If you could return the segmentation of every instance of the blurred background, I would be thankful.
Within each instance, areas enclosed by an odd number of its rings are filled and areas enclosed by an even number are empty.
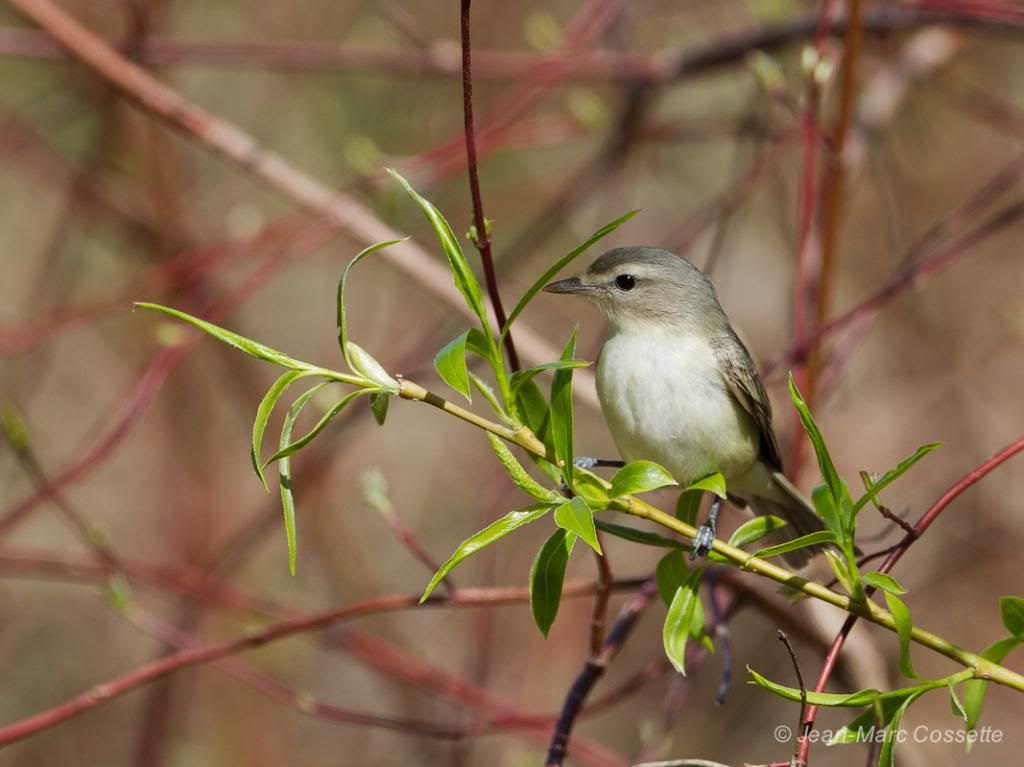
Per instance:
[[[0,455],[0,726],[16,723],[183,645],[236,638],[254,626],[392,595],[418,595],[431,573],[394,531],[395,518],[432,560],[444,560],[463,538],[524,501],[493,458],[482,433],[435,410],[396,400],[382,429],[363,406],[350,409],[293,462],[298,520],[299,572],[291,578],[277,492],[264,493],[247,456],[255,407],[279,370],[130,307],[133,300],[159,301],[212,319],[301,359],[338,366],[333,294],[341,267],[368,243],[341,213],[338,227],[279,184],[209,150],[200,125],[191,135],[171,128],[62,51],[31,19],[6,4],[0,9],[0,387],[8,442]],[[580,262],[616,244],[661,244],[711,271],[725,308],[766,370],[785,454],[798,457],[784,373],[798,368],[840,470],[853,486],[859,470],[883,471],[927,441],[945,444],[884,495],[890,509],[914,521],[948,486],[1024,431],[1024,266],[1021,255],[1024,155],[1024,13],[1016,2],[862,3],[859,48],[847,83],[848,4],[766,0],[477,2],[473,4],[474,88],[482,193],[506,308],[547,268],[606,221],[637,207],[642,211]],[[0,750],[2,765],[538,765],[567,690],[588,654],[591,598],[567,598],[546,642],[532,624],[528,605],[398,610],[356,618],[169,676]],[[464,233],[472,222],[462,130],[458,3],[91,0],[59,4],[90,31],[201,107],[404,234],[445,268],[431,229],[383,168],[396,167]],[[787,685],[796,681],[775,629],[789,630],[806,678],[813,680],[842,616],[786,600],[749,576],[757,592],[729,622],[733,671],[725,705],[715,705],[724,655],[696,656],[684,681],[662,659],[662,604],[650,604],[574,731],[570,764],[621,765],[658,758],[703,757],[731,764],[787,761],[793,748],[772,735],[799,712],[747,682],[746,665]],[[1018,458],[960,496],[896,568],[917,623],[976,651],[1002,636],[997,596],[1021,591],[1024,478]],[[399,250],[363,262],[349,280],[349,334],[387,367],[440,392],[433,353],[469,325]],[[579,324],[581,357],[595,359],[604,321],[584,303],[540,295],[523,315],[520,353],[530,364],[547,360]],[[899,751],[902,764],[1017,764],[1022,697],[993,688],[982,721],[1006,732],[1001,745],[908,744]],[[535,550],[550,533],[550,520],[528,527],[463,564],[452,576],[457,587],[525,586]],[[830,689],[901,685],[892,634],[858,625]],[[609,563],[621,586],[612,597],[612,617],[662,552],[609,539]],[[585,373],[577,387],[577,452],[611,457],[613,449]],[[960,726],[939,692],[913,707],[907,725]],[[814,765],[864,765],[867,748],[812,748]],[[926,677],[952,673],[944,658],[915,649],[916,670]],[[568,569],[574,584],[594,581],[594,559],[578,548]],[[900,534],[869,509],[862,523],[883,548]],[[809,366],[791,351],[838,317]],[[805,451],[789,472],[807,490],[818,476]],[[851,717],[822,713],[818,726],[832,729]],[[727,511],[726,532],[745,517]]]

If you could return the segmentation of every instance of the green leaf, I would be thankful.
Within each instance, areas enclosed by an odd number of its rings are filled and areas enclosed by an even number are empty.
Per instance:
[[[388,173],[398,181],[405,190],[417,203],[434,230],[441,247],[447,258],[457,287],[470,308],[479,319],[486,335],[490,336],[490,329],[481,288],[463,252],[458,239],[453,232],[448,222],[435,206],[415,191],[408,181],[393,169],[388,168]],[[488,345],[493,348],[493,340]]]
[[[518,411],[525,424],[546,446],[551,447],[550,436],[550,409],[547,402],[536,383],[532,381],[528,381],[520,386],[515,394],[515,398]]]
[[[874,705],[835,732],[832,738],[828,741],[828,745],[869,742],[876,729],[887,727],[898,710],[906,700],[906,696],[886,698],[878,700]]]
[[[546,542],[539,551],[531,569],[530,580],[530,598],[531,608],[535,622],[546,639],[558,612],[567,564],[571,553],[577,539],[576,535],[563,529],[558,529]]]
[[[822,518],[825,528],[833,533],[837,541],[841,540],[844,536],[844,527],[830,490],[826,485],[817,485],[812,490],[812,502],[818,515]]]
[[[481,378],[472,372],[469,372],[469,378],[472,384],[476,386],[477,388],[494,411],[503,421],[507,421],[508,417],[505,411],[492,388]]]
[[[594,521],[596,528],[615,536],[635,543],[658,547],[676,549],[682,551],[689,551],[691,547],[681,542],[651,532],[640,530],[627,526],[609,522],[595,517]]]
[[[612,486],[609,494],[613,498],[651,491],[665,486],[678,484],[668,471],[661,466],[651,461],[636,461],[628,464],[617,471],[610,482]]]
[[[831,493],[836,508],[841,509],[843,500],[843,486],[830,456],[823,437],[812,415],[806,402],[797,387],[792,372],[789,376],[789,387],[791,398],[798,412],[801,422],[813,445],[822,476]]]
[[[372,392],[369,399],[370,405],[374,418],[378,425],[383,426],[385,422],[388,411],[391,394],[379,392]]]
[[[957,693],[955,685],[951,681],[947,684],[950,695],[950,705],[952,714],[966,722],[968,717],[965,709]]]
[[[593,510],[607,508],[610,501],[608,491],[596,476],[579,469],[574,469],[574,476],[575,492],[586,500]]]
[[[1024,599],[1012,596],[1004,596],[1000,598],[1000,613],[1003,624],[1011,634],[1019,639],[1024,640]]]
[[[768,515],[755,517],[745,522],[734,531],[728,542],[730,546],[740,547],[759,540],[786,525],[786,521],[776,516]]]
[[[573,370],[569,368],[555,371],[551,389],[551,433],[556,457],[561,465],[563,478],[571,490],[574,486],[574,478],[572,376]],[[576,332],[575,328],[561,355],[561,360],[570,360],[575,356]]]
[[[966,713],[966,723],[965,727],[968,732],[975,729],[979,720],[988,686],[988,681],[981,679],[972,679],[964,682],[964,706]],[[981,657],[995,663],[1001,663],[1010,653],[1024,642],[1015,636],[1010,636],[999,640],[988,647],[981,653]]]
[[[897,596],[907,593],[907,589],[902,586],[898,581],[890,575],[875,571],[863,575],[862,580],[868,585]]]
[[[350,366],[364,378],[380,387],[385,391],[393,394],[399,392],[399,383],[389,375],[376,359],[356,343],[349,341],[346,347],[349,353]]]
[[[610,233],[639,212],[634,210],[610,222],[597,230],[583,243],[557,262],[535,281],[519,300],[509,315],[507,320],[501,331],[501,340],[507,335],[513,323],[529,303],[544,286],[559,272],[595,243]]]
[[[295,576],[297,557],[297,543],[295,505],[291,484],[291,472],[290,459],[286,456],[278,462],[280,492],[285,525],[289,559],[289,570],[291,575]],[[324,382],[311,387],[294,401],[285,418],[280,435],[279,444],[281,448],[286,447],[290,439],[294,425],[302,410],[312,397],[328,383]]]
[[[703,495],[703,490],[684,490],[677,499],[676,510],[676,517],[692,527],[695,527]]]
[[[603,554],[597,535],[594,522],[593,512],[583,499],[577,496],[568,501],[561,504],[555,509],[554,520],[558,526],[577,535],[599,554]]]
[[[894,763],[894,749],[898,738],[890,735],[892,733],[898,733],[899,731],[902,718],[908,709],[925,691],[921,691],[907,697],[901,705],[896,711],[887,729],[887,735],[883,740],[878,763],[879,767],[893,767]]]
[[[663,643],[666,655],[676,670],[685,676],[685,652],[687,641],[691,634],[691,628],[694,622],[699,595],[698,590],[702,569],[697,569],[690,573],[682,585],[677,588],[669,606],[663,627]]]
[[[886,472],[878,479],[865,487],[866,493],[853,505],[853,514],[857,514],[868,502],[877,502],[879,492],[904,474],[916,463],[929,453],[941,446],[941,443],[930,443],[920,447],[910,456],[902,461],[893,469]]]
[[[468,334],[466,347],[468,351],[477,355],[486,360],[491,361],[493,356],[492,351],[491,344],[488,336],[478,328],[471,328]]]
[[[440,376],[449,386],[471,402],[471,393],[469,375],[466,360],[466,347],[469,331],[467,330],[442,348],[434,358],[434,366]]]
[[[725,480],[721,473],[714,473],[695,482],[686,488],[687,491],[704,491],[711,492],[723,499],[727,499],[727,493]]]
[[[856,707],[882,705],[892,699],[904,700],[912,695],[922,694],[931,690],[946,686],[947,678],[909,687],[901,688],[882,693],[875,689],[865,689],[848,694],[824,693],[805,691],[808,704],[826,707]],[[801,690],[780,685],[767,679],[748,666],[747,669],[753,678],[751,683],[762,687],[784,699],[797,702],[801,702]]]
[[[420,599],[420,603],[424,602],[448,573],[464,560],[513,531],[541,517],[551,509],[551,504],[535,504],[511,512],[462,542],[451,556],[438,570],[432,578]]]
[[[267,423],[275,405],[290,384],[300,377],[309,374],[302,371],[291,370],[280,376],[271,386],[258,406],[253,425],[251,455],[252,464],[265,489],[269,492],[269,487],[265,477],[260,459],[261,446]]]
[[[832,532],[823,530],[799,537],[774,546],[766,547],[755,552],[753,556],[760,558],[768,558],[780,555],[798,549],[810,546],[834,543],[838,542]]]
[[[265,467],[299,451],[317,436],[335,417],[343,411],[346,406],[359,396],[367,394],[369,390],[360,389],[347,394],[323,415],[314,427],[302,437],[289,444],[285,445],[266,462]]]
[[[901,673],[910,678],[918,678],[913,669],[910,653],[910,645],[912,634],[912,625],[911,612],[905,603],[894,594],[887,591],[883,592],[889,609],[895,620],[900,649],[899,666]]]
[[[514,396],[517,393],[518,389],[541,373],[547,370],[556,370],[575,369],[590,366],[589,362],[583,360],[572,359],[550,362],[536,365],[530,368],[513,373],[510,379],[510,387]]]
[[[847,564],[843,557],[835,551],[830,549],[825,549],[824,553],[829,564],[836,578],[843,587],[852,595],[856,590],[856,581],[848,568]]]
[[[515,484],[522,490],[538,500],[556,504],[560,503],[564,500],[559,494],[541,485],[531,476],[526,471],[502,440],[493,434],[488,432],[487,437],[492,448],[506,472]]]
[[[338,331],[339,348],[350,369],[354,369],[347,345],[347,326],[344,302],[344,291],[349,271],[360,261],[367,256],[377,251],[403,241],[408,238],[392,240],[371,245],[360,252],[347,264],[341,274],[337,288],[336,309],[336,319]]]
[[[655,571],[657,588],[662,599],[667,607],[671,605],[677,591],[683,584],[690,573],[689,568],[681,551],[672,551],[664,556],[658,563]]]
[[[228,345],[260,359],[294,370],[309,370],[315,368],[309,364],[296,360],[281,352],[186,313],[175,309],[156,304],[144,302],[135,302],[136,307],[158,311],[189,323]]]

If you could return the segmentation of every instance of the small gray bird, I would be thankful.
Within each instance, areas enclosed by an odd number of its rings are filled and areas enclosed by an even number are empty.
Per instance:
[[[773,514],[787,520],[791,538],[823,529],[822,522],[805,498],[783,477],[780,450],[772,425],[770,403],[750,355],[737,336],[719,302],[714,285],[704,273],[684,258],[654,247],[627,247],[609,250],[580,275],[546,285],[545,292],[581,295],[591,301],[608,319],[608,328],[597,363],[597,386],[602,408],[617,447],[625,461],[650,460],[664,466],[683,487],[718,471],[724,476],[730,498],[751,506],[755,514]],[[694,553],[703,554],[709,550],[719,506],[717,502],[695,541]],[[814,551],[804,548],[785,555],[793,566],[803,565]]]

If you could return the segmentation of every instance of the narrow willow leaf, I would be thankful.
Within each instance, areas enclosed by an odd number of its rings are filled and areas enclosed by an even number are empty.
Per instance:
[[[374,418],[378,425],[383,426],[388,412],[391,395],[384,392],[372,392],[369,401]]]
[[[791,398],[797,410],[804,429],[808,435],[814,448],[822,476],[832,495],[836,507],[841,509],[843,494],[842,483],[833,463],[822,435],[812,415],[806,402],[797,387],[792,373],[789,375],[789,387]]]
[[[929,453],[940,447],[942,443],[930,443],[920,447],[910,456],[902,461],[894,468],[886,472],[879,478],[865,487],[866,493],[854,504],[853,511],[854,515],[869,502],[877,502],[879,492],[903,475],[914,465]]]
[[[175,309],[156,304],[144,302],[136,302],[134,306],[164,313],[191,324],[226,344],[260,359],[294,370],[307,370],[315,368],[307,363],[296,360],[281,352],[186,313]]]
[[[828,742],[829,745],[870,742],[871,738],[878,728],[884,728],[889,725],[897,711],[906,700],[906,696],[878,700],[876,704],[836,731]]]
[[[614,536],[636,543],[658,547],[676,549],[682,551],[689,551],[691,547],[681,542],[651,532],[640,530],[627,526],[608,522],[595,517],[595,526],[602,531]]]
[[[824,549],[824,553],[832,571],[836,578],[848,593],[853,594],[856,589],[856,582],[848,567],[844,558],[838,553],[831,549]]]
[[[474,373],[469,372],[469,378],[471,382],[477,388],[494,411],[503,420],[507,420],[508,417],[498,398],[492,388],[482,379]]]
[[[343,356],[350,369],[354,370],[347,345],[347,325],[344,301],[344,291],[349,271],[360,261],[367,256],[382,249],[404,241],[403,239],[382,242],[369,246],[357,254],[346,266],[341,274],[337,288],[336,307],[336,317],[339,346]]]
[[[547,402],[536,383],[532,381],[528,381],[520,386],[515,394],[515,398],[518,411],[526,426],[548,447],[552,447],[550,433],[550,409]]]
[[[611,480],[612,487],[609,493],[612,498],[646,492],[670,485],[678,484],[668,471],[660,465],[650,461],[636,461],[630,463],[618,470]]]
[[[278,464],[280,492],[285,525],[289,562],[289,573],[294,576],[296,571],[297,553],[297,542],[295,504],[292,489],[290,458],[286,456]],[[294,401],[285,418],[280,435],[279,446],[284,449],[289,443],[294,425],[303,409],[313,396],[328,383],[324,382],[311,387]]]
[[[351,365],[361,376],[386,391],[393,394],[399,392],[399,383],[389,375],[376,359],[356,343],[349,341],[347,345]]]
[[[964,682],[964,706],[966,713],[966,719],[965,730],[970,731],[975,729],[979,720],[987,691],[988,681],[980,679],[972,679]],[[1022,644],[1022,640],[1014,636],[1010,636],[997,641],[988,647],[981,653],[981,657],[996,663],[1000,663],[1015,649]]]
[[[435,206],[415,191],[408,181],[393,169],[388,168],[388,173],[395,178],[419,206],[434,230],[440,245],[448,260],[456,286],[470,308],[479,319],[486,334],[490,335],[490,330],[481,287],[472,270],[463,252],[459,241],[445,218]],[[489,347],[495,346],[490,342]]]
[[[557,504],[564,500],[559,494],[541,485],[526,471],[502,440],[488,431],[487,438],[494,452],[508,475],[519,488],[538,500]]]
[[[598,478],[580,469],[574,469],[574,479],[576,493],[585,499],[592,509],[602,509],[607,508],[611,500],[607,490]]]
[[[558,526],[577,535],[599,554],[603,554],[597,535],[594,522],[593,512],[583,499],[577,496],[568,501],[561,504],[555,509],[554,520]]]
[[[965,709],[956,690],[956,686],[950,681],[948,684],[948,688],[950,695],[950,705],[952,714],[966,722],[968,717]]]
[[[513,373],[510,379],[510,387],[513,395],[517,393],[518,389],[527,382],[533,379],[539,374],[547,370],[562,370],[570,368],[576,369],[589,366],[591,364],[584,360],[570,359],[551,362],[536,365],[530,368]]]
[[[666,655],[675,669],[681,674],[685,675],[685,649],[691,630],[699,597],[698,589],[702,570],[698,569],[691,572],[682,585],[677,588],[669,606],[663,628],[663,644]]]
[[[513,531],[541,517],[551,509],[551,504],[535,504],[511,512],[462,542],[451,556],[438,570],[432,578],[419,601],[424,602],[448,573],[464,560]]]
[[[822,519],[826,529],[832,532],[838,541],[844,537],[844,527],[830,490],[826,485],[816,485],[812,491],[812,502],[817,513]]]
[[[1012,596],[1002,596],[1000,599],[1000,613],[1003,624],[1010,633],[1019,639],[1024,640],[1024,599]]]
[[[776,516],[768,515],[755,517],[745,522],[734,531],[728,542],[731,546],[740,547],[759,540],[786,525],[786,521]]]
[[[690,574],[684,555],[681,551],[672,551],[664,556],[658,563],[655,571],[657,587],[660,595],[666,606],[670,606],[678,590]]]
[[[469,376],[466,360],[466,347],[469,331],[467,330],[442,348],[436,355],[434,359],[434,366],[443,381],[469,401],[472,401]]]
[[[913,669],[910,653],[910,646],[912,634],[912,623],[911,612],[905,603],[894,594],[884,590],[884,596],[889,609],[895,620],[899,643],[899,667],[902,674],[910,678],[918,678]]]
[[[835,537],[830,531],[824,530],[808,534],[777,545],[764,548],[755,552],[753,556],[760,558],[768,558],[780,555],[800,548],[837,542]]]
[[[558,529],[547,541],[539,551],[531,569],[529,585],[531,608],[535,622],[546,639],[558,612],[567,563],[578,536],[563,529]]]
[[[360,389],[347,394],[327,411],[310,431],[295,441],[285,445],[266,462],[265,467],[297,452],[307,445],[311,441],[339,414],[356,398],[367,393],[370,390]]]
[[[676,517],[692,527],[695,527],[703,495],[703,491],[699,490],[684,490],[677,499],[676,510]]]
[[[468,334],[466,347],[468,351],[476,354],[486,360],[491,361],[493,357],[491,344],[488,337],[484,332],[477,328],[471,328]]]
[[[868,706],[894,698],[904,700],[909,694],[920,691],[924,692],[946,684],[944,679],[939,682],[899,689],[883,693],[873,689],[865,689],[849,694],[823,693],[807,690],[806,697],[808,704],[826,707],[857,707]],[[801,690],[778,684],[767,679],[748,666],[747,669],[753,678],[752,683],[764,688],[784,699],[797,702],[801,701]]]
[[[574,486],[573,419],[572,386],[572,368],[556,370],[553,378],[551,390],[551,433],[555,454],[561,465],[563,478],[570,489]],[[575,328],[561,355],[562,360],[574,359],[577,331]]]
[[[501,331],[501,340],[507,335],[513,323],[529,303],[544,286],[559,272],[595,243],[610,233],[639,212],[638,210],[634,210],[606,224],[597,230],[579,246],[554,264],[534,282],[519,300],[509,315],[507,320]]]
[[[718,473],[714,473],[693,483],[686,488],[687,491],[705,491],[713,493],[724,500],[727,496],[726,482],[722,474]]]
[[[252,464],[265,489],[269,493],[269,487],[265,477],[260,459],[261,446],[267,423],[274,407],[289,385],[305,373],[293,370],[282,374],[272,385],[263,398],[257,409],[253,425],[251,455]]]
[[[892,718],[883,741],[879,757],[878,767],[894,767],[894,753],[895,745],[899,739],[895,734],[899,733],[901,720],[908,709],[925,691],[908,696],[896,711]]]
[[[863,582],[868,585],[897,596],[907,593],[907,589],[900,584],[897,580],[890,575],[875,571],[862,575]]]

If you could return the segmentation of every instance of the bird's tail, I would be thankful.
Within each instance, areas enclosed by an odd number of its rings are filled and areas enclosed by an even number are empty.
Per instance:
[[[824,529],[823,523],[808,500],[782,475],[775,473],[773,477],[773,497],[755,495],[746,499],[754,513],[760,515],[775,515],[787,521],[788,526],[781,531],[787,539],[794,539]],[[782,555],[788,564],[795,568],[801,567],[812,557],[821,551],[821,545],[798,549]]]

